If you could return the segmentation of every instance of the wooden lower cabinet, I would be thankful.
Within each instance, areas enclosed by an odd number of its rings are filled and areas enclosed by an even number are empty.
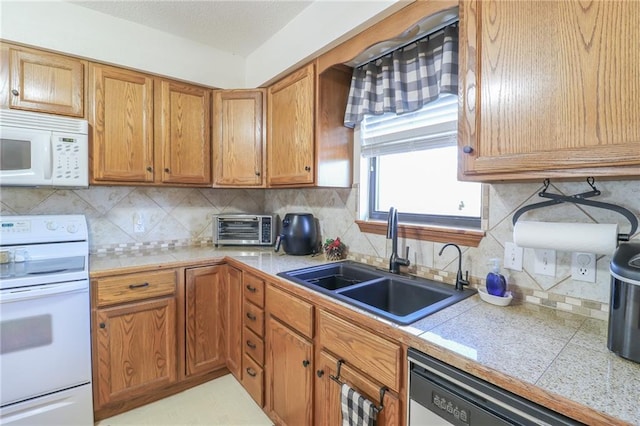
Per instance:
[[[319,402],[315,404],[314,419],[314,425],[342,425],[341,398],[341,385],[330,377],[338,375],[337,367],[339,359],[324,351],[317,353],[316,364],[315,399]],[[343,364],[340,369],[340,381],[355,389],[362,395],[379,406],[380,403],[380,390],[383,385],[353,368]],[[391,391],[385,391],[382,403],[382,408],[377,414],[376,426],[402,425],[402,405],[397,395]]]
[[[266,326],[266,336],[267,394],[266,411],[278,424],[289,425],[312,425],[313,389],[313,347],[311,342],[286,326],[273,317],[269,317]]]
[[[223,333],[221,323],[224,311],[221,301],[221,297],[227,269],[224,265],[187,269],[185,273],[186,280],[185,285],[186,309],[185,313],[186,331],[185,335],[186,343],[186,376],[205,373],[221,367],[225,364]]]
[[[226,266],[226,279],[223,283],[223,290],[222,294],[224,314],[222,319],[225,347],[225,358],[227,367],[237,380],[241,380],[242,376],[243,334],[243,326],[242,311],[243,305],[242,272],[231,266]]]
[[[224,334],[226,313],[224,296],[229,277],[227,265],[205,265],[197,267],[165,269],[151,268],[145,271],[92,278],[92,315],[94,415],[97,421],[176,393],[227,373]],[[242,289],[237,285],[239,295]]]
[[[98,392],[94,397],[98,406],[139,396],[167,386],[177,381],[176,308],[176,299],[172,296],[95,310],[95,322],[97,326],[94,333],[96,342],[94,353],[96,360],[93,367],[98,369],[94,374],[94,390]]]

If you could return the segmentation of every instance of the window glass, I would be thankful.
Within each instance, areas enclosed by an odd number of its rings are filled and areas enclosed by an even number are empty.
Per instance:
[[[458,182],[457,174],[457,96],[447,95],[417,111],[406,115],[386,114],[382,116],[367,116],[361,124],[360,131],[363,161],[369,167],[368,186],[368,195],[369,216],[374,219],[384,219],[392,206],[398,209],[401,221],[406,221],[439,225],[480,228],[481,204],[481,184],[473,182]]]

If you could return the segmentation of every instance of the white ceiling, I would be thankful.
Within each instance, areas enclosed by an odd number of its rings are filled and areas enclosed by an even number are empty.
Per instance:
[[[245,57],[254,51],[312,3],[312,0],[202,0],[198,1],[184,0],[111,0],[107,1],[97,0],[69,1],[74,4],[201,43],[229,53]]]

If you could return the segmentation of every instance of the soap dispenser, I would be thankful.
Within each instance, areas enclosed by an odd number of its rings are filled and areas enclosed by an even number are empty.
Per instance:
[[[504,297],[506,290],[507,285],[505,277],[500,273],[500,259],[494,258],[489,260],[492,264],[492,270],[487,274],[486,281],[486,288],[488,293],[495,296]]]

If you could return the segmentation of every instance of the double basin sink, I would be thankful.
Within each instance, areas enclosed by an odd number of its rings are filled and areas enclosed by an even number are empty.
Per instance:
[[[460,301],[476,293],[475,290],[466,289],[461,291],[450,285],[422,278],[397,275],[366,265],[350,261],[343,261],[278,273],[278,275],[299,284],[370,312],[377,316],[385,318],[397,324],[407,325]]]

